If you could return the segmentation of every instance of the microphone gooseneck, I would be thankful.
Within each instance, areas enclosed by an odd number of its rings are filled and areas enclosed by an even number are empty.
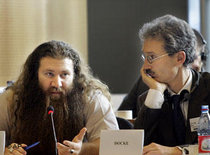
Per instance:
[[[50,105],[47,109],[48,115],[50,115],[51,119],[52,126],[53,130],[54,139],[55,143],[55,151],[56,155],[58,154],[57,151],[57,141],[55,129],[54,122],[53,118],[54,110],[53,106]]]

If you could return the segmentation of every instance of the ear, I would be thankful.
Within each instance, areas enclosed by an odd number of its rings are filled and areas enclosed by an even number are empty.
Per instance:
[[[177,54],[177,62],[180,64],[184,64],[184,63],[186,59],[186,55],[184,51],[179,51]]]

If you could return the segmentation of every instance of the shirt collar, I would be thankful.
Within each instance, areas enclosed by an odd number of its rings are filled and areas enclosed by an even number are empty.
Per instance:
[[[181,92],[181,91],[185,89],[189,91],[190,92],[192,84],[192,73],[190,69],[188,70],[189,72],[189,79],[188,77],[187,81],[183,87],[177,94],[179,95]],[[167,88],[169,93],[172,95],[176,95],[175,94],[173,91],[168,88]]]

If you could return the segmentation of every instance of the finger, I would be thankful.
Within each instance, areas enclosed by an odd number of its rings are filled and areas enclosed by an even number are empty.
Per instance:
[[[156,151],[150,151],[146,153],[143,153],[143,155],[162,155],[160,152]]]
[[[78,142],[83,141],[84,136],[87,130],[86,128],[82,128],[77,136],[74,137],[73,142]]]
[[[143,77],[144,75],[144,67],[143,65],[140,71],[140,73]]]
[[[23,149],[24,147],[28,147],[27,146],[26,144],[20,144],[19,143],[18,148]]]
[[[144,154],[148,153],[148,152],[156,150],[155,149],[154,144],[152,143],[146,146],[144,146],[143,151]]]
[[[20,144],[22,148],[23,147],[27,147],[27,145],[25,144]]]
[[[141,75],[143,80],[145,80],[149,78],[151,78],[146,72],[144,66],[143,66],[140,71]]]
[[[82,128],[79,133],[80,134],[76,135],[72,141],[73,142],[65,140],[63,143],[65,145],[69,146],[69,147],[75,144],[76,143],[77,143],[83,140],[85,134],[87,130],[86,128]]]
[[[65,140],[64,143],[65,145],[62,144],[58,142],[57,145],[58,153],[61,154],[71,153],[73,155],[76,153],[77,155],[78,151],[77,149],[79,148],[75,145],[76,143]]]
[[[143,149],[143,154],[145,154],[149,152],[149,149],[146,145]]]
[[[6,146],[5,152],[9,152],[9,154],[13,154],[14,151],[18,149],[19,147],[20,146],[16,143],[14,143],[10,144],[7,148]],[[16,152],[17,152],[18,151],[16,151]]]
[[[67,149],[67,150],[69,153],[72,148],[74,150],[74,154],[75,153],[81,150],[81,146],[80,143],[77,143],[65,140],[63,143],[64,143],[64,145],[68,146]]]
[[[66,148],[70,148],[68,147],[69,145],[64,144],[66,145],[64,145],[58,142],[57,143],[57,148],[59,149]]]
[[[145,73],[145,71],[144,67],[142,67],[140,72],[141,72],[142,79],[144,83],[148,85],[148,87],[150,87],[151,79],[152,81],[155,79],[153,79]]]
[[[80,143],[71,142],[73,141],[64,140],[63,143],[66,148],[64,149],[65,148],[61,149],[64,150],[68,152],[70,152],[71,149],[74,149],[76,151],[80,150],[81,148],[79,144]]]
[[[80,143],[82,143],[84,136],[87,130],[86,128],[82,128],[77,136],[76,135],[72,141],[67,141],[66,139],[63,143],[64,145],[69,146],[70,149],[74,149],[78,151],[79,150],[81,149]]]
[[[23,154],[26,154],[26,151],[21,147],[20,147],[17,149],[16,150]]]
[[[20,152],[19,149],[17,149],[13,151],[12,154],[17,155],[26,155],[26,151],[24,154],[24,152]]]
[[[58,154],[65,154],[63,153],[68,152],[69,147],[58,142],[57,143]]]
[[[76,143],[66,140],[63,141],[64,146],[68,147],[69,148],[74,148],[74,144]]]
[[[14,144],[17,146],[13,147],[14,151],[13,149],[12,153],[15,152],[17,152],[14,154],[26,154],[26,152],[23,148],[23,147],[28,145],[25,144]]]

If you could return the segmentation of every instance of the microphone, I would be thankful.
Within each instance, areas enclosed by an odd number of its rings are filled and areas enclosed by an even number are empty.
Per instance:
[[[52,124],[53,132],[55,144],[55,151],[56,155],[57,155],[57,145],[56,147],[57,141],[55,129],[53,118],[54,109],[53,106],[50,105],[47,109],[48,115],[50,115]]]

